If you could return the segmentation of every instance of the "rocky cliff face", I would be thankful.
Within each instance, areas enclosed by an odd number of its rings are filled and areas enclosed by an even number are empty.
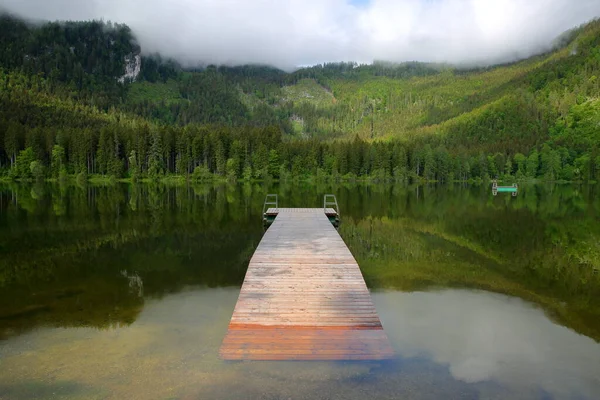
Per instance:
[[[131,53],[125,57],[125,74],[118,79],[120,83],[130,82],[134,82],[139,75],[141,71],[142,61],[140,54],[135,54]]]

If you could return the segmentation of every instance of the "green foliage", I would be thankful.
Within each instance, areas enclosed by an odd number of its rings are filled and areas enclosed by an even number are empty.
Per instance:
[[[192,175],[192,180],[195,182],[208,182],[212,181],[214,177],[213,175],[207,167],[203,165],[200,165],[195,168]]]
[[[16,168],[16,177],[25,180],[29,180],[34,177],[33,172],[31,167],[33,162],[37,162],[36,167],[36,172],[39,172],[39,162],[35,158],[34,150],[30,147],[28,147],[21,151],[16,159],[15,170]]]
[[[132,182],[135,183],[139,180],[140,176],[139,175],[138,164],[137,155],[135,150],[131,150],[128,159],[129,168],[129,172]]]
[[[159,131],[154,131],[151,137],[151,141],[149,157],[148,168],[148,174],[149,178],[156,180],[163,172],[163,167],[162,163],[163,159],[163,151],[161,137]]]
[[[529,156],[527,159],[526,166],[526,173],[527,177],[531,178],[535,178],[537,175],[538,170],[539,166],[539,156],[538,152],[534,150]]]
[[[228,181],[233,182],[237,180],[238,176],[239,166],[239,161],[236,159],[230,158],[227,160],[226,167],[226,176]]]
[[[564,145],[578,152],[584,152],[592,148],[597,147],[600,142],[600,131],[597,126],[600,126],[600,99],[592,99],[581,104],[572,106],[564,118],[559,119],[551,131],[551,138],[553,146],[559,146]]]
[[[68,177],[67,173],[65,169],[63,169],[59,172],[58,179],[58,183],[62,186],[66,185],[67,181],[68,181]]]
[[[124,87],[116,79],[125,74],[125,58],[140,52],[140,48],[134,42],[131,30],[125,25],[97,21],[85,22],[55,22],[38,25],[30,25],[3,13],[0,18],[0,67],[22,70],[27,75],[41,75],[46,77],[49,90],[53,92],[61,84],[66,84],[79,99],[93,99],[94,104],[106,108],[123,99],[125,94]]]
[[[81,186],[85,186],[87,184],[88,178],[86,171],[81,171],[83,172],[78,173],[76,177],[76,181],[77,185]]]
[[[329,107],[333,105],[335,100],[332,94],[319,84],[313,79],[301,79],[293,85],[285,86],[282,89],[282,102],[303,103],[311,104],[317,107]]]
[[[153,104],[159,104],[163,102],[167,105],[173,102],[179,102],[181,98],[177,80],[171,79],[165,83],[161,82],[156,82],[152,83],[148,81],[140,81],[131,84],[128,95],[128,102],[131,104],[138,104],[146,102]],[[144,70],[146,70],[146,66],[144,63]]]
[[[439,181],[499,178],[594,181],[600,177],[600,139],[597,127],[600,122],[600,22],[594,21],[569,35],[573,37],[552,53],[510,65],[466,71],[444,66],[414,63],[395,65],[378,62],[368,67],[350,63],[325,64],[288,73],[267,67],[213,67],[184,72],[175,64],[158,56],[145,57],[141,82],[114,86],[122,92],[103,95],[104,82],[115,82],[124,67],[121,60],[138,50],[126,26],[97,23],[68,23],[34,27],[4,16],[0,28],[14,33],[13,42],[1,42],[10,50],[0,58],[0,133],[0,165],[11,165],[10,176],[17,179],[34,179],[28,165],[38,160],[52,178],[69,174],[158,179],[168,174],[191,175],[200,164],[210,173],[236,180],[283,178],[306,179],[371,179],[377,181]],[[82,65],[84,75],[97,79],[88,89],[77,90],[77,73],[66,68],[65,77],[53,78],[43,71],[57,61],[57,54],[45,55],[31,63],[15,58],[29,38],[42,36],[32,50],[50,42],[55,50],[70,44],[83,45],[66,59]],[[95,54],[96,60],[81,64],[92,49],[108,42],[114,43]],[[29,147],[27,167],[19,166],[18,153]],[[98,82],[101,101],[95,96]]]
[[[268,170],[268,174],[272,177],[277,178],[279,178],[280,170],[280,159],[279,154],[276,149],[271,149],[269,152]]]
[[[35,180],[40,181],[44,179],[45,171],[43,166],[41,162],[39,161],[34,161],[30,163],[30,167],[31,175]]]
[[[245,167],[243,173],[243,180],[246,182],[250,182],[253,178],[253,173],[252,169],[249,165]]]
[[[141,78],[145,81],[152,83],[166,83],[171,79],[178,77],[181,71],[181,67],[173,60],[165,60],[158,54],[151,55],[142,57],[142,63],[143,67],[140,78]],[[152,90],[150,85],[145,88]]]
[[[56,179],[60,175],[66,175],[66,155],[64,147],[57,144],[53,146],[51,154],[51,176]]]

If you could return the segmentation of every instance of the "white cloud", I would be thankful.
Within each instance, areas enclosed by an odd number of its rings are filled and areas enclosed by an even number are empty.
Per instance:
[[[355,6],[348,0],[80,0],[0,0],[0,6],[25,17],[37,19],[102,19],[126,23],[132,27],[145,51],[161,53],[189,63],[217,63],[222,64],[265,63],[285,68],[327,61],[353,61],[368,62],[373,60],[406,61],[412,60],[461,63],[488,63],[509,61],[528,56],[548,48],[553,39],[564,31],[600,15],[600,0],[372,0],[367,5]]]
[[[386,332],[399,355],[407,358],[420,356],[429,357],[439,364],[446,365],[454,378],[470,383],[492,381],[517,392],[539,393],[540,389],[550,394],[552,398],[600,398],[600,349],[594,340],[554,323],[538,308],[517,298],[482,291],[444,290],[428,293],[374,292],[373,297]]]

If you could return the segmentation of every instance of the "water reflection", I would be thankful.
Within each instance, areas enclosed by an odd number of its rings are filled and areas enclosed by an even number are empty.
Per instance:
[[[399,355],[406,358],[424,356],[439,364],[446,365],[454,378],[469,383],[492,381],[519,392],[535,393],[539,390],[556,398],[598,398],[600,394],[600,346],[593,340],[554,323],[538,308],[519,299],[493,293],[451,290],[431,293],[408,293],[394,292],[374,293],[374,299],[387,333]]]
[[[216,286],[241,285],[248,260],[262,235],[260,214],[265,193],[277,192],[282,206],[319,206],[323,193],[336,193],[342,212],[341,234],[359,262],[369,286],[413,290],[442,286],[480,288],[521,297],[543,306],[557,321],[600,341],[600,199],[594,186],[523,186],[518,197],[493,197],[487,187],[435,186],[418,187],[353,185],[266,186],[262,185],[174,187],[151,185],[93,187],[13,185],[0,190],[0,311],[0,338],[41,324],[106,326],[116,322],[132,323],[144,302],[130,286],[132,277],[138,277],[146,297],[160,296],[190,284]]]
[[[238,289],[185,288],[178,293],[147,301],[143,310],[133,324],[106,330],[87,328],[40,328],[0,346],[3,373],[0,377],[0,397],[14,399],[41,397],[53,393],[67,399],[106,398],[262,399],[297,398],[326,399],[338,398],[351,399],[434,399],[447,398],[596,399],[600,394],[599,368],[600,350],[595,342],[568,329],[554,324],[538,309],[520,300],[496,294],[456,290],[427,293],[376,292],[374,298],[387,333],[398,354],[398,359],[382,362],[225,362],[218,359],[218,349],[237,299]]]
[[[170,187],[152,185],[95,187],[16,185],[0,189],[0,398],[62,397],[67,398],[419,398],[599,398],[600,279],[600,198],[595,187],[549,186],[523,186],[517,198],[490,195],[489,187],[425,187],[342,185],[269,186],[265,185]],[[225,363],[216,358],[250,258],[263,233],[260,214],[265,193],[278,193],[282,207],[319,206],[325,193],[336,193],[342,213],[341,234],[358,261],[369,287],[387,290],[374,294],[378,310],[399,357],[391,362],[365,363]]]

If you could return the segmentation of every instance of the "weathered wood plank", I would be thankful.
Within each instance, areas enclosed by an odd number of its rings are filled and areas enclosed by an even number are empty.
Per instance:
[[[220,350],[220,356],[226,360],[378,360],[392,357],[393,353],[357,263],[349,250],[325,214],[336,215],[333,209],[279,209],[268,209],[266,214],[278,216],[265,234],[252,258],[226,335]]]

